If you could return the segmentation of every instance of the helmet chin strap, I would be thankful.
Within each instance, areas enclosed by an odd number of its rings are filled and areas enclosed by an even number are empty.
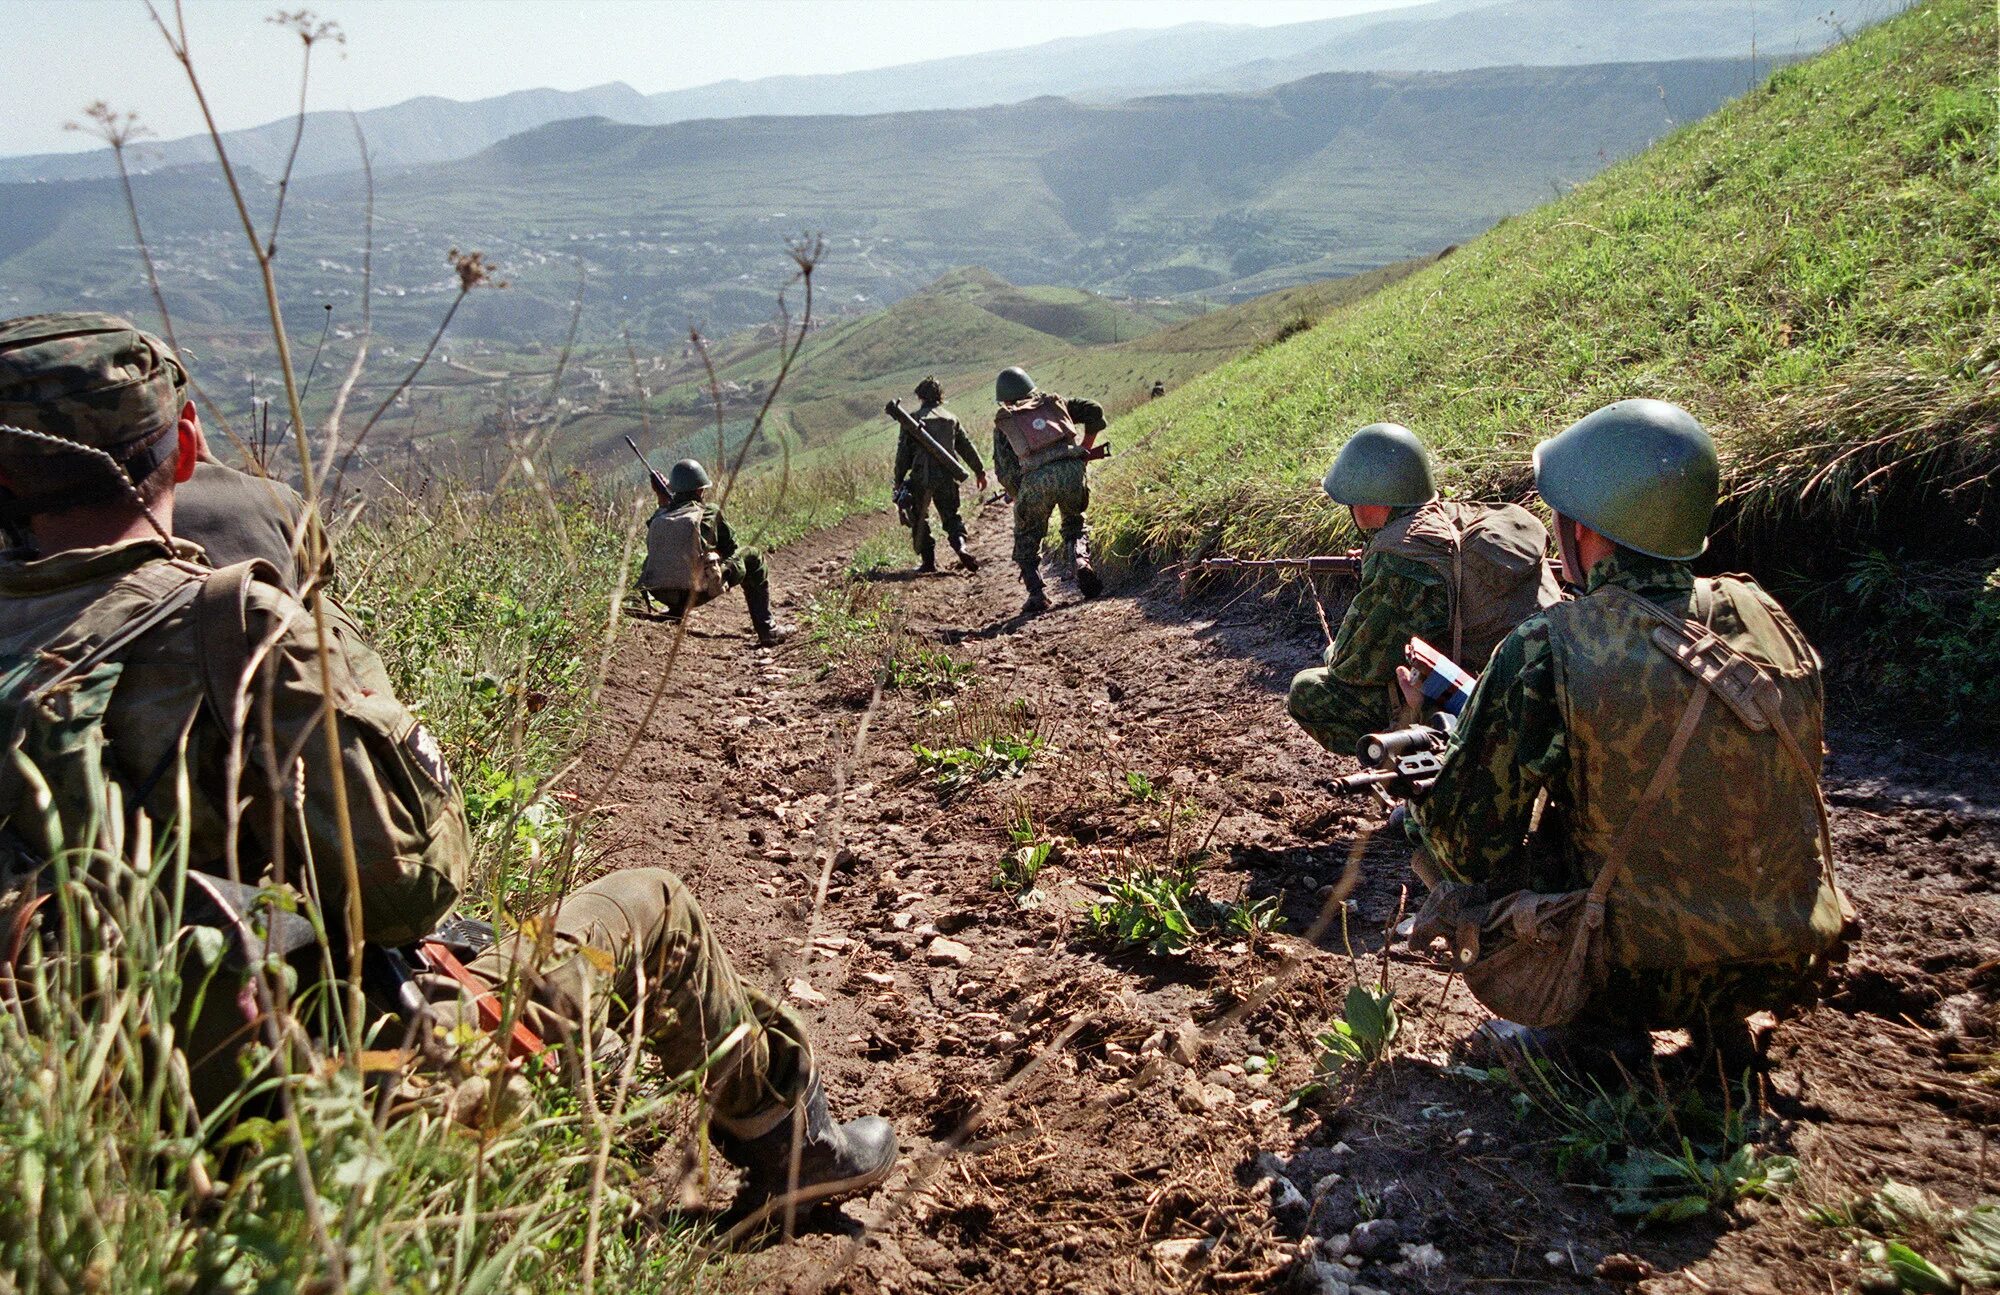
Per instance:
[[[1564,590],[1574,595],[1582,595],[1588,574],[1583,568],[1576,531],[1577,522],[1557,513],[1555,528],[1559,552],[1562,560],[1562,577],[1560,582]],[[1580,579],[1572,573],[1580,573]]]

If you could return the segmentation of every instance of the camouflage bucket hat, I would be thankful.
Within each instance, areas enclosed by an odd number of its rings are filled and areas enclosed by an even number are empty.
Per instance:
[[[122,318],[102,313],[60,313],[29,316],[0,322],[0,423],[108,451],[121,460],[176,423],[185,399],[186,373],[165,343]],[[64,453],[60,447],[27,437],[0,437],[0,457],[15,459]]]

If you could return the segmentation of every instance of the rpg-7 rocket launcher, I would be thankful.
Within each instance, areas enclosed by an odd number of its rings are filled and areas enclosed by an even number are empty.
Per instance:
[[[962,483],[972,475],[948,448],[941,444],[920,419],[908,411],[896,400],[891,399],[885,406],[885,412],[906,432],[913,436],[921,447],[958,482]]]

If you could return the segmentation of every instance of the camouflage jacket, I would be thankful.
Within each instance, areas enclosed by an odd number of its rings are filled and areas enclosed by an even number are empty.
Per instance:
[[[948,410],[940,406],[925,406],[914,412],[939,443],[954,454],[975,477],[984,476],[984,465],[962,423]],[[922,488],[934,482],[951,482],[950,473],[907,430],[899,433],[894,465],[894,480],[899,483],[909,481],[912,486]]]
[[[1022,472],[1021,461],[1001,429],[1000,414],[996,409],[994,425],[992,461],[994,476],[1008,493],[1017,495]],[[1097,402],[1081,398],[1059,397],[1077,427],[1087,433],[1093,430],[1101,431],[1108,423],[1102,406]]]
[[[1699,620],[1777,681],[1785,723],[1814,767],[1798,769],[1772,732],[1753,732],[1718,701],[1710,700],[1665,794],[1637,835],[1608,903],[1607,948],[1613,965],[1634,968],[1689,967],[1782,958],[1824,951],[1840,930],[1839,905],[1819,840],[1817,766],[1823,747],[1818,657],[1779,605],[1747,578],[1696,579],[1688,566],[1621,551],[1591,570],[1586,596],[1530,616],[1496,649],[1462,717],[1435,785],[1411,806],[1410,829],[1453,881],[1483,884],[1488,899],[1519,889],[1557,894],[1589,886],[1613,840],[1626,828],[1699,684],[1652,642],[1656,620],[1628,592],[1674,615]],[[1531,818],[1544,792],[1551,850],[1527,850]]]
[[[286,593],[257,581],[247,591],[250,646],[271,642],[263,674],[253,683],[243,771],[235,791],[237,865],[245,880],[287,882],[320,898],[324,912],[336,920],[347,904],[342,849],[335,808],[335,777],[344,778],[361,893],[363,939],[402,944],[432,929],[454,902],[469,862],[469,839],[459,796],[435,742],[397,699],[380,660],[350,618],[330,600],[324,605],[333,696],[324,693],[313,617]],[[184,607],[112,655],[98,678],[110,684],[101,722],[108,770],[128,794],[145,794],[143,805],[156,825],[177,821],[176,778],[158,773],[172,768],[185,732],[190,861],[200,870],[228,875],[228,734],[210,699],[197,607]],[[73,661],[190,582],[210,577],[195,545],[141,539],[32,560],[0,559],[0,663],[11,669],[47,654]],[[342,763],[332,769],[321,728],[331,699]],[[0,816],[22,811],[23,805],[4,804]]]
[[[1394,682],[1396,668],[1404,663],[1406,645],[1411,637],[1421,637],[1448,650],[1451,619],[1449,580],[1433,565],[1375,547],[1383,532],[1376,532],[1364,552],[1360,581],[1323,660],[1335,679],[1347,685],[1389,688]],[[1418,510],[1398,509],[1395,515],[1399,519]]]

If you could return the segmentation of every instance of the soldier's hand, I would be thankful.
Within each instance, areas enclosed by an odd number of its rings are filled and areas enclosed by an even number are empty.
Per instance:
[[[975,483],[977,490],[983,492],[988,488],[988,476],[983,472],[977,475]]]
[[[1409,666],[1398,666],[1396,670],[1396,687],[1407,711],[1416,712],[1421,709],[1422,699],[1421,684],[1415,672]]]

